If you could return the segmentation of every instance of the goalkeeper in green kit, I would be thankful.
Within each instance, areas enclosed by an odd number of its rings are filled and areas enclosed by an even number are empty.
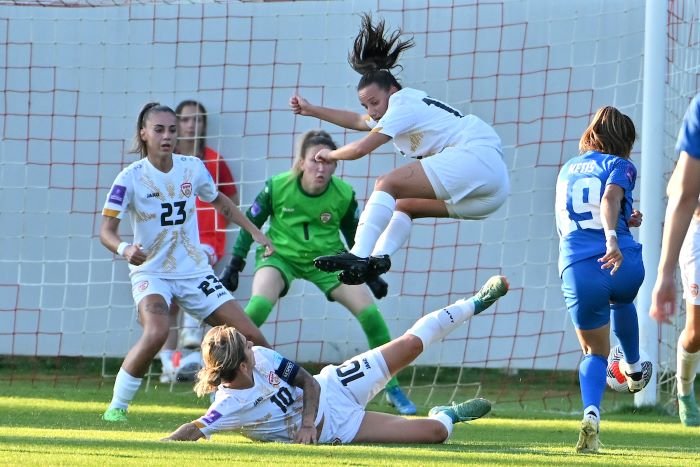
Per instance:
[[[322,148],[336,149],[336,145],[326,131],[314,130],[303,135],[291,170],[271,177],[245,214],[259,228],[270,218],[269,228],[266,234],[274,246],[275,254],[265,257],[262,250],[258,250],[250,300],[244,311],[258,327],[265,322],[278,299],[286,294],[293,280],[299,278],[312,282],[332,301],[336,301],[346,307],[357,319],[365,332],[370,347],[375,348],[392,340],[387,325],[364,284],[360,285],[342,284],[335,273],[319,271],[312,262],[317,256],[333,254],[345,248],[338,233],[342,233],[349,247],[353,245],[359,212],[353,188],[347,183],[333,175],[336,168],[336,162],[315,161],[314,155]],[[245,259],[253,241],[251,235],[241,229],[233,250],[233,258],[221,277],[222,284],[230,291],[236,291],[238,284],[238,276],[245,266]],[[416,414],[416,408],[399,387],[396,378],[392,378],[386,386],[386,399],[402,415]],[[377,300],[386,296],[388,285],[377,275],[366,282]]]

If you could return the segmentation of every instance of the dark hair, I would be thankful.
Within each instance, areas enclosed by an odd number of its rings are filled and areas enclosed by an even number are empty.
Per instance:
[[[322,130],[311,130],[304,133],[301,137],[298,144],[297,149],[292,168],[292,175],[297,176],[302,172],[301,166],[307,151],[311,146],[321,145],[325,146],[332,150],[338,149],[336,144],[328,133]]]
[[[581,153],[591,150],[607,154],[614,155],[628,159],[637,136],[634,124],[630,117],[622,113],[614,107],[610,106],[606,106],[599,109],[584,132],[579,142],[579,149]]]
[[[201,153],[206,146],[207,126],[207,111],[203,104],[195,100],[190,99],[188,100],[184,100],[179,103],[175,109],[176,117],[179,122],[184,107],[189,106],[193,106],[197,107],[197,113],[196,118],[200,118],[203,124],[202,127],[202,134],[196,136],[195,147],[200,149]]]
[[[361,29],[356,37],[351,51],[348,56],[348,61],[351,67],[362,76],[357,86],[358,91],[372,84],[377,84],[382,90],[388,90],[392,85],[401,90],[401,86],[390,70],[396,67],[401,67],[397,63],[401,53],[415,45],[412,38],[405,41],[400,41],[401,30],[397,29],[385,38],[385,21],[381,18],[374,27],[370,13],[363,13]]]
[[[156,102],[150,102],[143,107],[138,116],[136,127],[136,132],[132,148],[129,153],[136,153],[140,154],[141,158],[147,157],[147,148],[145,143],[141,137],[140,132],[145,126],[151,114],[161,112],[170,113],[174,116],[176,116],[175,112],[169,107]]]

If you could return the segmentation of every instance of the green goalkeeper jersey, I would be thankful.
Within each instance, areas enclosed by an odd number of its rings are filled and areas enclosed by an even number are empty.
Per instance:
[[[349,184],[334,176],[323,193],[316,195],[307,194],[301,186],[300,176],[295,176],[290,170],[267,180],[264,188],[257,196],[254,202],[246,212],[247,217],[260,229],[269,217],[269,227],[266,234],[271,241],[277,254],[291,262],[309,262],[318,256],[331,254],[345,248],[338,232],[342,232],[348,246],[352,247],[358,222],[358,206],[353,188]],[[246,231],[241,229],[233,249],[233,255],[245,258],[253,241],[252,236]]]

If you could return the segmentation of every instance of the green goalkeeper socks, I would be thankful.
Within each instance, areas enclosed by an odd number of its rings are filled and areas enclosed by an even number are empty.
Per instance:
[[[265,297],[258,295],[253,295],[250,299],[244,311],[258,328],[263,325],[275,304]]]

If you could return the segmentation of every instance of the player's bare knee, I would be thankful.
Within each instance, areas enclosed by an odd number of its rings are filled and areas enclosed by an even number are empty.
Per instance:
[[[414,220],[414,214],[413,216],[414,208],[413,210],[414,200],[406,198],[404,199],[397,199],[395,211],[400,211],[407,215],[410,219]]]
[[[685,329],[685,342],[683,346],[687,352],[691,353],[695,353],[700,351],[700,328],[696,325]]]
[[[398,185],[390,174],[380,175],[375,182],[374,191],[380,191],[385,192],[393,196],[394,198],[398,198],[397,194],[400,187]]]
[[[440,422],[436,422],[431,425],[431,429],[427,433],[429,437],[427,442],[436,444],[443,443],[449,438],[449,433],[446,427]]]
[[[168,337],[169,333],[169,329],[167,326],[163,327],[157,326],[149,326],[143,329],[143,339],[158,350],[164,345]]]
[[[400,339],[404,340],[404,344],[406,347],[406,352],[415,355],[419,355],[424,349],[423,341],[419,337],[409,333],[405,333]]]

